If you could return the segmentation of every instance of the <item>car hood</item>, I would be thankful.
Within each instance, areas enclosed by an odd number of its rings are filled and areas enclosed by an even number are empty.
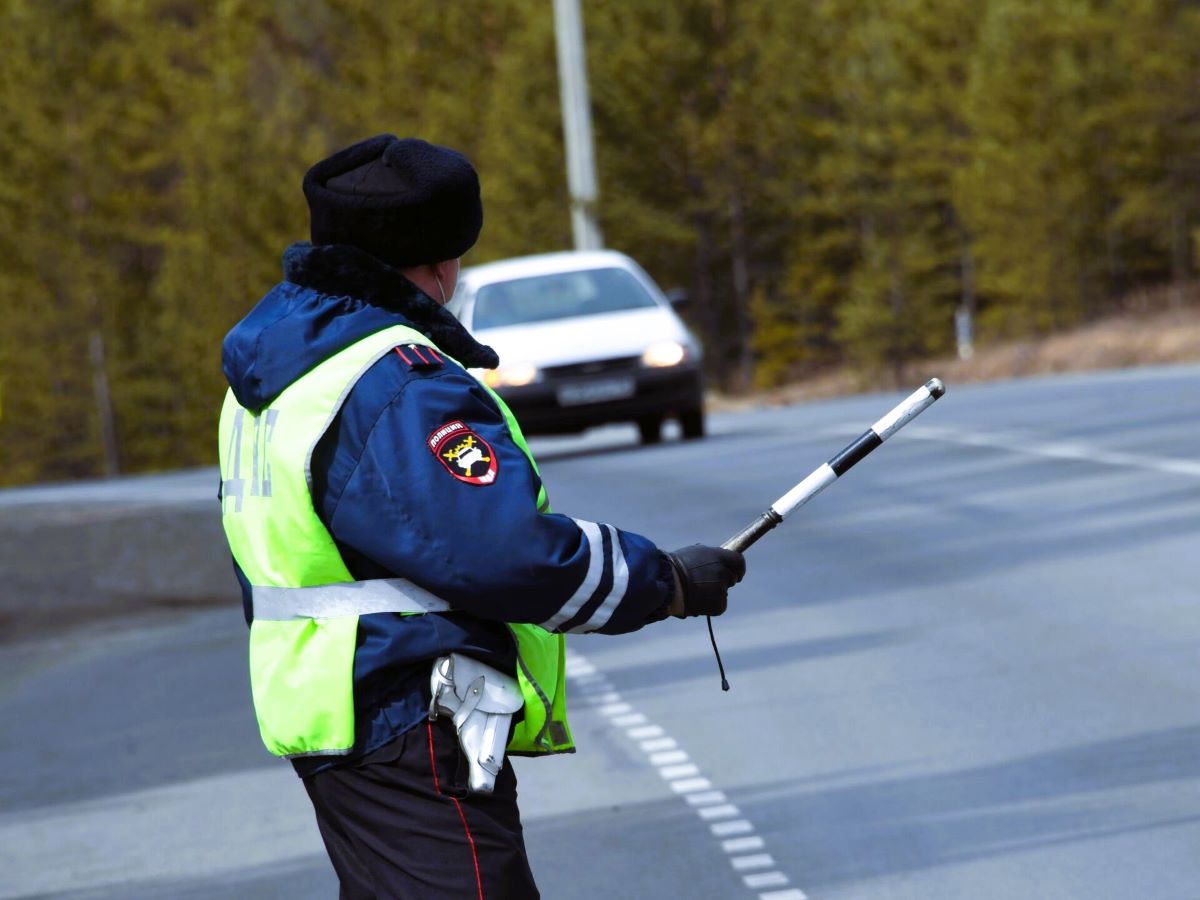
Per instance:
[[[499,354],[502,366],[528,362],[540,367],[570,364],[584,361],[641,355],[652,343],[667,340],[675,340],[687,345],[694,355],[698,349],[694,341],[676,317],[662,308],[657,307],[500,328],[486,329],[473,332],[479,340],[491,345]]]

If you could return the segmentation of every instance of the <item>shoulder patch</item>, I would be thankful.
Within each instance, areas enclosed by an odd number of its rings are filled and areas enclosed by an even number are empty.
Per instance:
[[[447,423],[434,430],[427,439],[428,448],[452,476],[465,483],[485,486],[494,483],[497,476],[498,462],[491,446],[480,436],[462,421],[456,420]]]
[[[442,358],[430,345],[409,344],[407,345],[399,345],[394,348],[399,357],[411,368],[418,369],[438,368],[444,364]]]

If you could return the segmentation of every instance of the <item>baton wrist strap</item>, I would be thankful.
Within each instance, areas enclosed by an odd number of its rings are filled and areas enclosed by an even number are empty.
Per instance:
[[[714,628],[711,616],[707,616],[707,622],[710,639],[718,666],[721,678],[721,687],[723,691],[730,691],[730,685],[727,679],[715,638]]]

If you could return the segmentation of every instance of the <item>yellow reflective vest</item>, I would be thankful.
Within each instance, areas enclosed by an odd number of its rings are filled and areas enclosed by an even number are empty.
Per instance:
[[[314,508],[309,469],[311,454],[354,384],[371,366],[398,345],[433,346],[427,337],[399,324],[370,335],[324,361],[289,385],[267,408],[255,412],[240,406],[230,390],[223,405],[219,430],[223,526],[233,554],[251,587],[250,671],[253,700],[263,742],[272,754],[288,757],[347,754],[355,749],[354,665],[358,616],[381,611],[417,615],[449,609],[446,603],[405,579],[355,580],[339,554],[335,542]],[[516,753],[568,752],[574,747],[565,713],[565,638],[532,624],[509,624],[518,648],[518,679],[524,699],[523,719],[517,726],[507,749]],[[493,394],[514,439],[533,464],[527,443],[506,404]],[[542,491],[538,509],[549,511]]]

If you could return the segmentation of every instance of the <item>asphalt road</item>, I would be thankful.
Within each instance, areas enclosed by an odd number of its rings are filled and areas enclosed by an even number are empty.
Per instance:
[[[749,574],[715,628],[733,690],[723,694],[703,621],[667,622],[628,637],[572,640],[572,720],[580,751],[572,757],[519,762],[527,843],[547,898],[1117,898],[1200,899],[1200,367],[1186,367],[949,388],[947,397],[749,552]],[[0,645],[0,897],[143,898],[334,897],[337,890],[298,781],[259,747],[249,706],[241,610],[228,606],[95,622],[60,636]],[[625,428],[534,444],[556,509],[648,534],[665,547],[724,539],[887,410],[900,394],[715,416],[709,440],[641,449]],[[114,501],[104,487],[0,494],[0,524],[13,528],[66,505],[80,515]],[[194,508],[212,493],[212,473],[138,482],[149,506]]]

